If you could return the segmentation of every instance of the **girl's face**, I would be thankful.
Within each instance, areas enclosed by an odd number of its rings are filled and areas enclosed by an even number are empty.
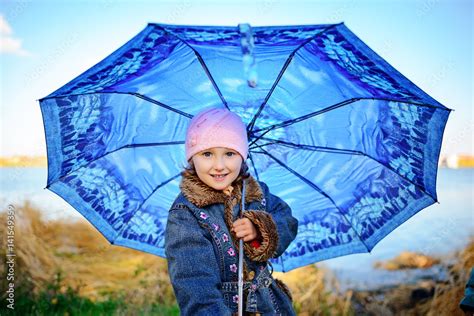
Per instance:
[[[228,148],[220,147],[209,148],[195,154],[192,158],[198,177],[206,184],[216,190],[224,190],[238,177],[243,160],[240,154],[236,151]],[[226,175],[222,177],[218,177],[217,175]]]

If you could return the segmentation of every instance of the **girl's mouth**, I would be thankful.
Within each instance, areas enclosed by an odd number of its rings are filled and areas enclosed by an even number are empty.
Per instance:
[[[211,175],[214,179],[216,181],[223,181],[224,179],[227,175],[228,174],[223,174],[225,175]]]

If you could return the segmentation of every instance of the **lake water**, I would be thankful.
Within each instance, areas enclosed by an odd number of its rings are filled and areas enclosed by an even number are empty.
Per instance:
[[[438,173],[437,188],[439,202],[419,212],[395,230],[375,246],[371,253],[357,254],[326,260],[317,264],[331,269],[341,283],[341,290],[353,287],[361,289],[368,289],[383,285],[392,285],[413,280],[419,278],[444,278],[444,271],[438,267],[426,270],[419,269],[407,271],[386,271],[374,269],[372,266],[375,261],[390,259],[396,256],[402,251],[412,251],[433,256],[445,256],[466,246],[471,235],[474,237],[474,205],[473,201],[474,191],[474,169],[447,169],[441,168]],[[0,181],[2,210],[6,210],[8,204],[19,205],[26,199],[30,201],[45,213],[45,218],[82,219],[82,216],[60,197],[46,189],[47,168],[0,168]]]

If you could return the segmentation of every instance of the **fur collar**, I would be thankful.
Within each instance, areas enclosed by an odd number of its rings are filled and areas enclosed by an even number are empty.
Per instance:
[[[237,201],[241,202],[242,186],[242,182],[236,183],[237,182],[232,183],[233,189],[231,196],[227,196],[223,191],[216,190],[210,187],[201,181],[197,175],[189,175],[187,176],[183,176],[180,184],[180,188],[184,196],[192,203],[198,207],[202,207],[217,203],[224,203],[227,201],[235,199]],[[263,192],[259,183],[251,175],[246,181],[246,203],[249,203],[253,201],[263,201]]]

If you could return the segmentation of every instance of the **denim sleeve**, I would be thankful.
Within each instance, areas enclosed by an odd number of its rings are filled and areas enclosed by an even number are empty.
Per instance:
[[[283,200],[277,196],[270,193],[268,186],[263,182],[259,182],[264,192],[265,197],[267,204],[266,208],[267,212],[271,214],[274,221],[277,227],[278,237],[278,243],[277,248],[275,254],[272,258],[276,258],[283,254],[289,245],[295,238],[297,234],[298,228],[298,220],[292,216],[292,211],[289,205]]]
[[[202,229],[199,225],[195,217],[186,209],[170,210],[165,233],[165,253],[167,258],[169,275],[175,294],[182,315],[231,315],[231,310],[225,305],[223,295],[219,289],[220,281],[220,272],[211,241],[205,237]]]

